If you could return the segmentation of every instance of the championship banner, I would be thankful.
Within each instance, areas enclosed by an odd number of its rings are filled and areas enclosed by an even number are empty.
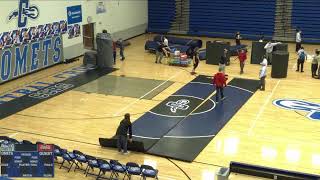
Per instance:
[[[45,68],[63,61],[64,58],[63,53],[63,44],[61,35],[52,36],[44,39],[32,42],[26,43],[21,43],[21,45],[14,45],[8,48],[0,49],[0,84],[7,81],[32,72]]]

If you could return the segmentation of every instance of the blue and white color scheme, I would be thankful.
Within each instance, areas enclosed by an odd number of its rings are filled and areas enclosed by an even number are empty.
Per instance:
[[[284,109],[295,111],[303,111],[308,113],[306,117],[312,120],[320,120],[320,104],[317,104],[315,103],[302,100],[290,99],[280,99],[273,101],[273,103],[274,105]]]
[[[68,24],[74,24],[82,22],[82,12],[81,5],[79,5],[75,6],[67,7],[67,16]]]
[[[27,26],[28,18],[33,19],[33,20],[38,18],[39,14],[39,10],[37,6],[35,5],[31,5],[29,4],[29,0],[20,0],[18,9],[17,9],[10,13],[8,17],[8,21],[10,21],[17,18],[18,20],[18,27],[20,28],[25,27]]]
[[[26,44],[22,44],[19,46],[15,46],[6,49],[0,50],[0,83],[7,81],[12,79],[50,66],[58,63],[64,60],[63,51],[63,44],[61,35],[57,36],[54,36],[50,38],[46,38],[46,39]]]

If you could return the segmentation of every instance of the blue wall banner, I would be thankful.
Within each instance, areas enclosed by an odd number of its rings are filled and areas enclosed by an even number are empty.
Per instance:
[[[19,45],[8,48],[1,50],[0,48],[0,83],[4,82],[35,71],[45,68],[63,61],[64,58],[63,53],[63,48],[62,35],[57,35],[59,36],[54,36],[50,38],[46,38],[42,40],[37,41]]]
[[[67,16],[68,24],[73,24],[82,22],[82,12],[81,5],[76,5],[78,6],[73,6],[67,7]]]

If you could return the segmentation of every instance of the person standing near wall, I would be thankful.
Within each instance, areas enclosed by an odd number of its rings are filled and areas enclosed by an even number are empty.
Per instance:
[[[259,73],[259,80],[260,78],[259,89],[262,91],[266,90],[265,89],[265,83],[266,85],[265,79],[267,75],[267,63],[268,65],[266,57],[264,57],[262,62],[260,64],[262,65]]]
[[[120,50],[120,57],[121,59],[120,58],[121,61],[125,60],[124,51],[124,42],[121,37],[118,41],[118,43]]]
[[[235,39],[236,45],[241,45],[241,40],[240,42],[241,39],[240,32],[237,32],[235,36]]]
[[[224,54],[225,55],[221,56],[219,63],[219,69],[221,69],[224,74],[225,72],[225,68],[227,61],[227,54],[228,50],[226,49],[224,49]]]
[[[219,93],[221,97],[221,100],[224,100],[225,99],[223,91],[225,86],[226,87],[227,86],[226,81],[227,79],[224,73],[222,68],[220,66],[219,68],[219,72],[214,75],[213,78],[213,85],[215,85],[216,89],[216,103],[219,103]]]
[[[317,48],[315,51],[315,55],[314,56],[311,64],[312,78],[317,78],[317,75],[316,75],[318,67],[318,62],[320,62],[320,52]],[[319,77],[319,74],[318,75]]]
[[[305,60],[307,60],[307,56],[305,50],[304,52],[304,47],[301,47],[297,54],[298,54],[297,65],[297,70],[295,71],[299,72],[300,69],[300,64],[301,66],[301,70],[300,72],[304,72],[303,69]]]
[[[116,42],[112,41],[113,45],[112,43],[113,53],[114,64],[116,64],[116,53],[117,55],[116,48]]]
[[[272,57],[273,47],[279,44],[281,44],[281,42],[272,43],[270,40],[265,46],[264,48],[266,51],[266,59],[268,60],[269,64],[272,64]]]
[[[302,37],[301,36],[302,31],[297,29],[296,32],[296,52],[298,52],[301,48]]]
[[[124,154],[128,154],[127,147],[128,135],[129,133],[129,142],[132,142],[132,124],[130,120],[130,114],[128,113],[127,112],[124,116],[124,118],[120,123],[117,129],[116,135],[118,139],[117,140],[117,144],[118,150],[119,152],[123,152]]]

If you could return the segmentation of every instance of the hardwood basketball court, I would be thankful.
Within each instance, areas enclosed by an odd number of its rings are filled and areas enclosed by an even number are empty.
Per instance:
[[[159,80],[173,83],[151,99],[146,99],[142,96],[138,98],[94,93],[72,90],[55,97],[10,116],[0,121],[0,134],[13,137],[19,140],[25,139],[34,142],[39,141],[56,144],[69,150],[76,149],[88,154],[107,159],[117,159],[124,163],[131,161],[141,164],[150,164],[159,169],[159,179],[188,179],[188,175],[192,179],[214,179],[215,173],[221,166],[228,166],[231,161],[235,161],[309,173],[318,174],[320,167],[320,136],[318,132],[320,128],[319,122],[310,120],[301,112],[283,109],[272,104],[275,99],[293,99],[304,100],[320,104],[320,92],[319,80],[311,78],[310,62],[305,63],[305,73],[295,72],[296,57],[294,50],[294,44],[289,44],[290,59],[287,79],[274,79],[270,77],[271,67],[268,68],[266,91],[257,91],[198,156],[193,163],[188,163],[145,154],[132,152],[125,156],[118,153],[116,149],[101,148],[98,141],[99,137],[113,137],[117,127],[124,114],[128,112],[132,114],[132,121],[137,119],[173,93],[196,77],[190,74],[191,67],[183,68],[154,63],[155,55],[144,52],[144,44],[150,35],[142,35],[130,40],[131,44],[125,50],[126,59],[122,62],[118,59],[115,67],[120,69],[109,74],[113,76]],[[81,59],[71,64],[62,64],[21,78],[1,85],[1,95],[10,93],[16,90],[39,81],[51,83],[57,81],[54,75],[82,65],[82,57]],[[240,75],[239,62],[231,57],[231,66],[226,66],[226,72],[229,76],[229,81],[236,77],[252,79],[258,79],[260,65],[251,65],[248,58],[244,71],[244,75]],[[55,167],[55,179],[91,179],[95,177],[86,177],[80,172],[68,172]],[[213,75],[219,67],[212,65],[208,65],[202,60],[196,73],[203,75]],[[258,178],[232,174],[229,179],[256,179]],[[312,45],[304,45],[306,51],[312,54],[316,47]],[[251,41],[243,41],[243,43],[251,46]],[[200,38],[204,41],[214,38]]]

